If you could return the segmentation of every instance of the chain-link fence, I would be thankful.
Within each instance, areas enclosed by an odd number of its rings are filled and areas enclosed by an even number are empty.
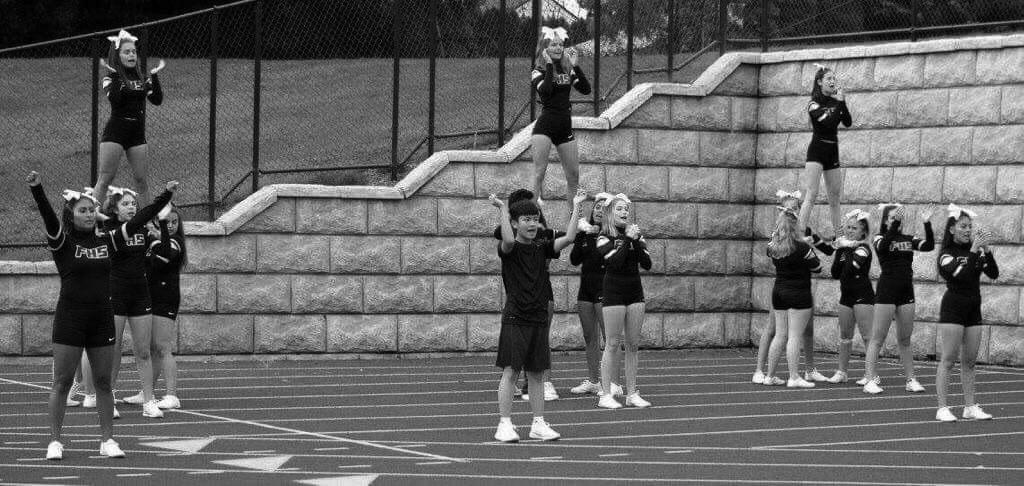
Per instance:
[[[163,105],[147,107],[150,179],[154,191],[168,179],[182,180],[180,197],[189,219],[210,219],[263,184],[282,182],[334,184],[380,184],[399,176],[435,150],[454,148],[495,148],[537,114],[529,76],[540,26],[564,26],[596,91],[591,95],[573,94],[576,115],[597,114],[637,83],[652,81],[690,82],[723,51],[740,49],[771,50],[866,41],[907,40],[943,35],[1020,30],[1024,25],[1024,0],[385,0],[375,2],[326,0],[244,0],[237,3],[128,28],[139,37],[139,52],[150,68],[161,58],[168,63],[161,76],[165,96]],[[4,116],[0,118],[0,179],[6,197],[0,205],[0,260],[24,256],[19,247],[37,245],[42,239],[29,195],[21,182],[27,170],[40,170],[55,202],[59,188],[89,185],[95,178],[98,138],[111,110],[100,88],[109,31],[0,51],[0,102]],[[126,186],[132,178],[124,165],[114,183]]]

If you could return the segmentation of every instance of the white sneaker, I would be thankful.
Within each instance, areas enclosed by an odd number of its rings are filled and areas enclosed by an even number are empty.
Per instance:
[[[85,394],[82,403],[82,408],[95,408],[97,405],[97,399],[95,394]]]
[[[46,459],[49,460],[62,460],[63,456],[63,451],[64,447],[62,443],[58,441],[53,441],[48,444]]]
[[[544,401],[551,401],[558,400],[559,396],[552,382],[544,382]]]
[[[863,377],[855,382],[857,385],[862,386],[866,385],[868,382],[869,381],[867,377],[865,376],[863,376]]]
[[[624,396],[624,391],[622,387],[618,384],[617,384],[613,382],[610,385],[610,390],[613,396]]]
[[[151,400],[143,404],[143,408],[142,415],[149,418],[163,418],[164,415],[162,410],[158,406],[156,400]]]
[[[942,407],[937,409],[936,416],[936,420],[942,422],[954,422],[957,420],[955,416],[951,411],[949,407]],[[966,415],[966,408],[965,413]]]
[[[588,379],[584,379],[579,385],[570,389],[570,393],[578,395],[585,394],[592,394],[596,395],[601,389],[600,385],[592,382]]]
[[[515,425],[510,422],[500,422],[494,435],[495,439],[501,442],[510,443],[519,441],[520,437],[516,431]]]
[[[651,403],[645,400],[640,396],[638,392],[634,392],[625,398],[625,405],[638,408],[646,408],[651,406]]]
[[[907,392],[917,393],[924,392],[925,388],[920,384],[916,378],[911,378],[907,380],[905,388]]]
[[[828,382],[835,384],[842,383],[846,383],[848,380],[848,374],[843,371],[836,371],[832,377],[828,379]]]
[[[163,410],[170,409],[178,409],[181,407],[179,399],[173,395],[165,395],[161,400],[157,401],[158,408]]]
[[[108,439],[107,441],[101,442],[100,449],[100,455],[113,458],[124,458],[125,454],[120,448],[118,443],[112,439]]]
[[[117,408],[115,406],[113,409],[113,419],[120,419],[121,417],[121,416]]]
[[[768,386],[781,386],[786,384],[786,381],[776,376],[771,376],[765,375],[762,384]]]
[[[814,388],[815,384],[807,381],[802,378],[798,377],[795,379],[788,379],[785,385],[789,388]]]
[[[815,368],[805,373],[805,380],[811,382],[826,382],[830,380],[822,374]]]
[[[963,419],[985,420],[989,420],[994,417],[990,414],[986,413],[979,405],[975,404],[975,405],[965,407],[963,411]]]
[[[514,389],[514,396],[518,396],[522,395],[522,391],[517,385]]]
[[[883,388],[880,385],[880,377],[877,376],[872,379],[868,380],[863,389],[864,392],[870,394],[879,394],[883,392]]]
[[[125,397],[123,400],[124,403],[136,405],[141,405],[145,403],[144,395],[142,391],[141,391],[136,394],[131,396]]]
[[[751,382],[755,384],[763,384],[764,378],[765,378],[765,374],[761,370],[757,370],[753,375]]]
[[[114,404],[120,404],[124,403],[124,400],[122,399],[117,398],[118,392],[119,394],[118,390],[112,390],[112,395],[114,399]]]
[[[606,394],[600,396],[597,406],[600,408],[615,409],[622,408],[622,404],[617,401],[614,397]]]
[[[69,390],[69,392],[66,398],[66,407],[76,407],[81,405],[80,401],[74,399],[75,395],[79,394],[80,385],[78,382],[74,382],[72,386]]]
[[[538,439],[544,441],[552,441],[560,438],[560,434],[553,430],[547,422],[538,420],[535,420],[532,425],[530,430],[529,437],[533,439]]]

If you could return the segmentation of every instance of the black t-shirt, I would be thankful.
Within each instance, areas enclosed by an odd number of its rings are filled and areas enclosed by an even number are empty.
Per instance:
[[[804,242],[797,242],[794,249],[790,254],[780,258],[770,257],[776,269],[776,275],[775,286],[792,289],[811,289],[811,276],[812,270],[820,266],[820,261],[812,248]]]
[[[547,260],[558,257],[553,240],[545,239],[527,243],[515,242],[508,253],[503,253],[499,242],[497,251],[502,265],[502,278],[506,294],[506,300],[502,316],[502,324],[534,326],[547,326],[548,303],[549,299],[546,289],[550,288],[550,278],[548,270]]]

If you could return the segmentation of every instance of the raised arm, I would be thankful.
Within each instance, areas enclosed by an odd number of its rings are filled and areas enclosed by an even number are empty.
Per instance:
[[[150,76],[148,87],[147,98],[153,105],[157,106],[161,105],[163,100],[163,94],[158,75],[155,73]]]
[[[119,75],[115,72],[110,72],[102,79],[102,86],[106,95],[113,105],[121,102],[124,85],[123,81]]]
[[[554,90],[554,68],[553,63],[547,61],[543,72],[536,68],[532,71],[531,80],[533,87],[537,92],[543,95],[550,95]]]
[[[847,105],[846,105],[845,101],[839,101],[839,121],[846,127],[850,127],[852,124],[852,118]]]
[[[807,251],[804,257],[805,263],[812,273],[820,273],[822,268],[821,262],[814,249],[808,246]]]
[[[165,191],[160,194],[153,202],[137,211],[136,215],[122,226],[126,239],[128,234],[134,233],[157,215],[170,201],[178,185],[178,181],[172,181],[167,183]]]
[[[515,242],[515,238],[513,230],[511,226],[511,222],[507,205],[492,193],[489,198],[490,203],[498,209],[501,238],[500,249],[502,253],[507,253],[511,251]]]
[[[934,235],[931,223],[929,220],[925,220],[924,225],[925,235],[925,239],[923,240],[916,238],[913,239],[913,249],[922,252],[927,252],[931,251],[935,248],[934,239]]]
[[[559,252],[575,240],[578,230],[578,221],[580,204],[586,199],[587,195],[585,190],[579,188],[573,199],[573,207],[572,212],[567,223],[566,232],[564,236],[559,237],[554,240],[554,251]]]
[[[589,81],[580,67],[577,65],[573,67],[573,72],[575,76],[573,83],[574,88],[580,93],[584,95],[589,95],[592,91]]]
[[[40,177],[37,172],[32,171],[26,178],[36,204],[44,223],[45,230],[49,245],[51,249],[59,248],[63,242],[63,233],[60,220],[55,213],[49,201],[46,196],[42,186]]]

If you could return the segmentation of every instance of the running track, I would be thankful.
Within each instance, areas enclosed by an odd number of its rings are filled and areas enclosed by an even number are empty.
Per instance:
[[[122,460],[99,458],[95,411],[70,408],[65,424],[65,460],[56,463],[43,459],[48,438],[45,410],[49,365],[5,363],[0,370],[0,484],[371,484],[562,484],[570,481],[603,484],[958,484],[1024,484],[1024,369],[979,367],[979,402],[997,418],[988,422],[935,423],[934,363],[919,363],[919,374],[927,393],[906,394],[893,362],[882,365],[884,394],[869,398],[854,383],[799,390],[749,384],[752,350],[689,350],[642,352],[640,388],[654,408],[611,410],[596,409],[596,398],[570,396],[567,389],[583,377],[583,354],[555,355],[555,382],[563,398],[549,403],[545,417],[564,438],[551,444],[528,440],[512,445],[495,443],[497,373],[491,356],[363,360],[182,362],[180,396],[185,408],[158,420],[142,418],[139,407],[120,405],[123,419],[115,422],[115,434],[128,457]],[[531,419],[528,404],[517,399],[513,419],[524,439]],[[832,370],[834,356],[822,355],[819,368]],[[860,377],[862,363],[856,360],[851,375]],[[137,383],[125,382],[121,388],[135,391]],[[130,364],[124,378],[135,378]],[[960,392],[956,374],[952,392]]]

